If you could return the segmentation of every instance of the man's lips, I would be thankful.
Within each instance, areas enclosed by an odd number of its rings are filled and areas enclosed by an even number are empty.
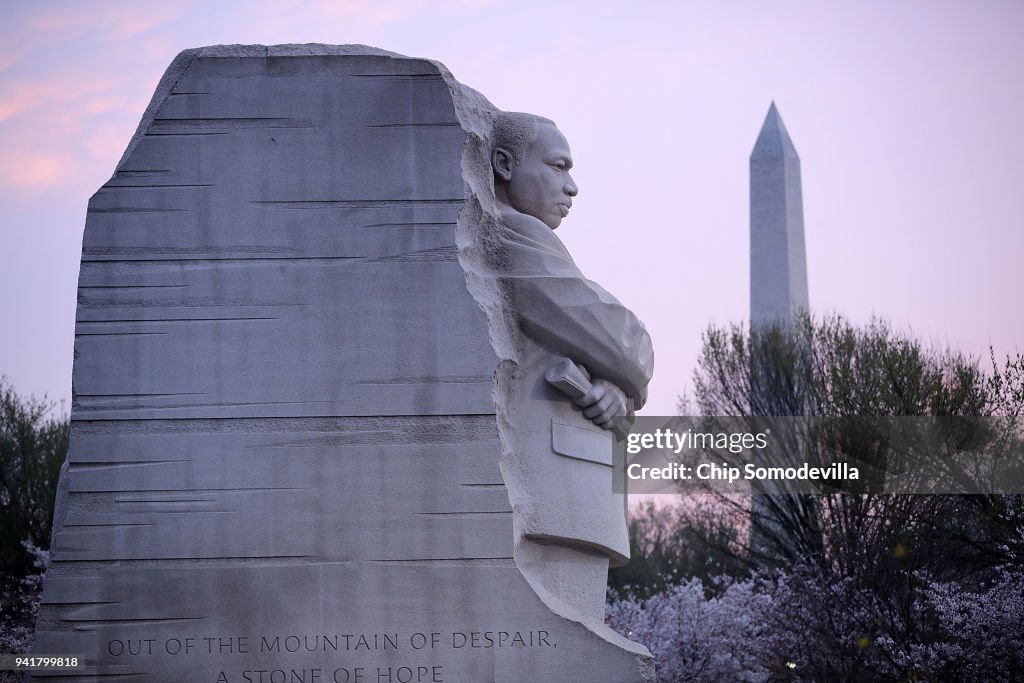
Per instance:
[[[571,204],[559,203],[559,207],[563,218],[567,216],[571,207]]]

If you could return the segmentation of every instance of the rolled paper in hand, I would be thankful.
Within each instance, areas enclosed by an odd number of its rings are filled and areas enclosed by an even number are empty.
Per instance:
[[[577,403],[591,390],[592,384],[588,377],[580,367],[569,358],[562,357],[549,367],[545,374],[546,380],[564,394]],[[625,440],[634,421],[632,414],[614,419],[611,429],[618,441]],[[632,401],[627,399],[628,404]]]
[[[584,397],[592,389],[592,384],[589,379],[579,367],[569,358],[561,357],[545,372],[545,379],[575,402]]]

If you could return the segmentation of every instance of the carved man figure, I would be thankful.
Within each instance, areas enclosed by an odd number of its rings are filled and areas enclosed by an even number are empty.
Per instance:
[[[554,232],[570,209],[578,189],[571,176],[572,158],[566,139],[551,120],[526,114],[503,112],[496,114],[490,148],[497,222],[486,248],[513,323],[515,362],[498,381],[505,398],[511,448],[502,464],[513,505],[517,563],[540,595],[554,602],[553,608],[584,622],[601,623],[609,562],[616,566],[629,559],[624,496],[612,492],[612,420],[643,404],[653,368],[652,342],[642,323],[607,291],[583,276]],[[593,387],[575,404],[545,381],[545,371],[563,356],[589,371]]]

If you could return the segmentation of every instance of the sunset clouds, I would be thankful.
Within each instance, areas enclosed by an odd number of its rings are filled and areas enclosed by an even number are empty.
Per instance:
[[[139,86],[142,80],[152,81],[164,56],[163,50],[140,50],[132,43],[144,42],[144,34],[157,30],[181,9],[171,11],[158,2],[149,7],[127,2],[98,3],[93,9],[87,3],[23,4],[8,19],[0,47],[0,196],[11,191],[29,191],[59,187],[78,193],[88,192],[83,183],[96,184],[108,176],[119,153],[117,147],[132,134],[136,119],[149,98]]]

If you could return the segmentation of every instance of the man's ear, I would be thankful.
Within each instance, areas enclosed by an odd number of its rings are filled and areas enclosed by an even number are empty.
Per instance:
[[[493,150],[491,160],[493,170],[496,176],[505,182],[509,182],[512,177],[512,168],[514,161],[511,153],[505,148],[498,147]]]

